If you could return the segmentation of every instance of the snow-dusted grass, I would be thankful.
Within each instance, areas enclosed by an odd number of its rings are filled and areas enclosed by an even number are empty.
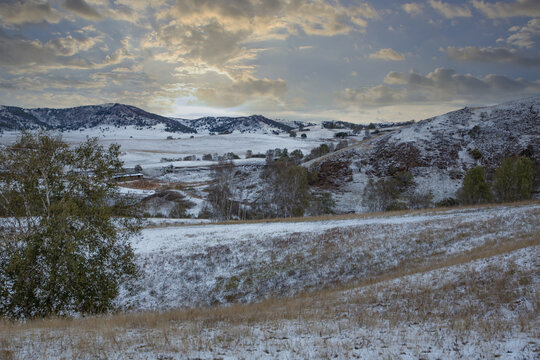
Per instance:
[[[438,359],[484,358],[533,359],[539,356],[539,311],[540,203],[522,205],[489,207],[322,221],[183,226],[146,229],[134,244],[143,275],[134,294],[123,294],[119,304],[135,309],[172,310],[155,312],[134,312],[82,320],[62,320],[0,325],[0,350],[5,357],[28,358],[56,358],[60,354],[67,358],[297,358]],[[230,306],[173,308],[232,301]],[[256,301],[245,306],[239,302]]]
[[[254,223],[149,228],[144,230],[141,237],[132,241],[142,273],[135,292],[123,292],[118,302],[121,308],[140,310],[162,310],[185,306],[209,305],[217,303],[258,301],[271,296],[292,296],[306,290],[324,288],[333,284],[360,280],[382,274],[406,261],[422,262],[425,257],[437,257],[441,259],[453,254],[460,253],[488,244],[496,246],[507,238],[540,231],[540,205],[515,206],[404,214],[388,217],[362,217],[342,220]]]

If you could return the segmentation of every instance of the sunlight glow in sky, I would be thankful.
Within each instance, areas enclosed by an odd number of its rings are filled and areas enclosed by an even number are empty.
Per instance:
[[[540,94],[540,0],[440,0],[398,1],[382,0],[366,2],[351,0],[82,0],[0,0],[0,104],[27,107],[65,107],[113,102],[130,104],[158,114],[191,118],[209,115],[238,115],[261,114],[273,118],[314,121],[328,119],[363,122],[418,120],[465,106],[486,105]]]

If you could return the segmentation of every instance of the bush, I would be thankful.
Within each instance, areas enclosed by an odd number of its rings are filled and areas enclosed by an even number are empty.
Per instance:
[[[405,191],[411,187],[415,185],[414,179],[412,173],[409,171],[400,171],[396,173],[395,173],[392,178],[399,192],[401,192]]]
[[[290,157],[294,162],[298,164],[302,159],[304,156],[301,150],[299,149],[295,149],[297,150],[292,151],[290,155]]]
[[[138,231],[138,220],[130,218],[113,218],[112,202],[118,205],[121,200],[117,192],[114,176],[122,170],[118,145],[111,145],[107,150],[97,144],[97,139],[91,139],[72,149],[60,139],[42,133],[35,135],[24,133],[15,144],[0,150],[0,203],[0,207],[13,221],[3,221],[0,226],[0,315],[15,318],[27,318],[86,313],[98,313],[110,310],[118,293],[120,283],[133,278],[136,274],[133,251],[128,241],[129,237]]]
[[[476,148],[474,149],[469,149],[471,148],[467,149],[468,153],[474,158],[472,159],[478,160],[482,158],[483,156],[481,152]]]
[[[391,204],[396,200],[399,195],[399,191],[396,185],[396,182],[391,179],[387,180],[381,179],[376,182],[371,178],[364,189],[362,202],[363,206],[367,207],[370,212],[374,212],[387,211]]]
[[[512,157],[504,159],[500,167],[496,170],[495,174],[493,187],[497,202],[506,202],[530,199],[533,186],[534,176],[533,162],[528,157]]]
[[[431,190],[426,193],[424,192],[418,192],[418,191],[411,193],[408,197],[408,199],[409,207],[413,209],[419,209],[428,208],[432,206],[433,197],[434,197],[432,192]]]
[[[439,207],[451,207],[459,205],[459,201],[454,198],[448,197],[450,198],[446,198],[436,203],[436,206]]]
[[[412,195],[408,195],[414,188],[415,184],[412,173],[408,171],[401,171],[396,173],[391,177],[387,179],[380,179],[376,182],[370,179],[364,190],[363,194],[362,205],[368,208],[368,211],[372,212],[398,210],[402,210],[407,208],[406,200],[417,209],[422,205],[428,206],[431,204],[432,194],[429,193],[424,195],[413,193]]]
[[[471,204],[486,203],[492,201],[492,196],[490,184],[486,180],[485,168],[479,166],[469,170],[464,177],[463,184],[458,193],[459,198],[461,203],[466,204]]]
[[[481,130],[479,126],[477,125],[475,125],[468,133],[472,138],[476,138],[481,134]]]
[[[331,193],[321,193],[323,194],[312,195],[310,205],[310,211],[311,215],[315,215],[334,214],[334,208],[336,204],[332,197]]]
[[[394,211],[407,210],[408,208],[406,203],[401,201],[392,201],[386,206],[385,211]]]

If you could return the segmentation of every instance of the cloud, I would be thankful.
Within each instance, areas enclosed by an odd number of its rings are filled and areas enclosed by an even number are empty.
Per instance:
[[[423,12],[424,5],[421,3],[406,3],[402,5],[403,10],[410,15],[412,15],[414,16],[422,14]]]
[[[101,37],[73,37],[69,35],[63,38],[56,38],[49,41],[44,46],[51,49],[58,55],[65,56],[72,56],[82,51],[87,51],[92,48],[98,43],[102,41]]]
[[[385,48],[369,55],[370,60],[371,59],[379,59],[383,60],[400,61],[405,60],[405,56],[396,52],[396,51],[390,48]]]
[[[521,66],[532,67],[540,66],[540,54],[534,57],[528,57],[513,49],[500,47],[494,48],[490,47],[484,48],[470,46],[461,48],[453,47],[448,47],[446,50],[441,48],[441,51],[445,51],[451,59],[459,61],[472,62],[482,62],[486,63],[491,62],[513,64]]]
[[[218,88],[214,87],[198,88],[194,95],[205,104],[216,107],[235,107],[250,101],[272,100],[277,101],[283,100],[287,88],[285,80],[280,79],[276,80],[249,78],[248,79],[234,82],[231,86],[227,86]]]
[[[247,50],[241,46],[241,43],[247,39],[250,31],[239,29],[234,31],[226,29],[223,25],[215,21],[198,26],[192,26],[177,24],[171,26],[163,27],[160,31],[159,35],[160,39],[164,40],[168,47],[172,46],[179,57],[203,62],[211,66],[221,66],[238,57],[246,56]]]
[[[524,96],[540,92],[540,81],[533,82],[522,79],[512,79],[504,76],[492,74],[485,77],[476,77],[469,74],[458,74],[452,69],[438,68],[425,76],[413,72],[409,73],[391,72],[387,74],[384,80],[385,84],[359,89],[352,89],[348,88],[336,94],[338,101],[347,105],[363,107],[371,107],[413,103],[438,103],[443,102],[480,100],[497,101],[510,97]]]
[[[171,16],[181,23],[196,26],[217,20],[228,30],[248,29],[252,30],[254,34],[265,35],[271,34],[276,35],[277,30],[285,30],[290,33],[294,33],[300,30],[308,34],[326,36],[347,33],[354,28],[365,28],[367,24],[366,19],[378,18],[377,11],[366,2],[355,6],[346,7],[337,2],[330,3],[323,0],[303,1],[273,0],[269,1],[249,0],[232,0],[228,1],[216,0],[179,0],[171,10],[167,10],[164,15]]]
[[[96,69],[120,63],[125,60],[132,57],[125,47],[120,47],[110,54],[106,55],[103,59],[96,61],[89,60],[81,57],[72,56],[82,51],[86,51],[102,40],[99,36],[94,38],[86,37],[75,37],[69,36],[62,38],[52,39],[45,44],[37,40],[29,40],[22,37],[10,37],[0,29],[0,66],[5,66],[16,70],[16,72],[36,72],[49,69],[65,68],[68,69]]]
[[[500,2],[490,3],[480,0],[471,0],[474,7],[483,13],[489,18],[496,18],[523,17],[540,17],[540,2],[537,0],[518,0],[511,2]]]
[[[441,14],[446,18],[450,19],[458,17],[472,17],[471,10],[466,6],[453,5],[451,4],[441,2],[443,1],[432,0],[428,0],[429,5]]]
[[[81,17],[90,20],[102,20],[102,15],[96,10],[83,0],[64,0],[63,3],[64,8],[68,9],[76,14]]]
[[[166,0],[114,0],[114,4],[118,6],[126,6],[138,11],[146,11],[149,7],[157,9],[162,7],[166,4]]]
[[[509,44],[515,46],[526,48],[532,48],[535,44],[534,38],[540,34],[540,19],[533,19],[528,21],[526,25],[522,27],[516,26],[510,28],[509,31],[514,32],[505,41]]]
[[[35,63],[38,61],[42,63],[48,63],[53,62],[55,58],[55,52],[51,49],[45,48],[41,42],[28,40],[18,37],[10,37],[2,31],[0,29],[0,65],[13,66],[18,67],[22,65],[27,65]]]
[[[53,23],[58,23],[62,17],[60,13],[52,8],[47,2],[30,1],[24,2],[18,1],[13,3],[0,3],[0,19],[2,23],[9,25],[21,25],[27,23],[40,23],[44,22]]]
[[[367,20],[378,17],[377,11],[368,4],[346,7],[337,2],[330,3],[322,0],[314,0],[309,2],[281,0],[264,1],[252,0],[185,0],[176,2],[174,7],[161,11],[158,17],[164,24],[156,30],[155,41],[147,42],[149,47],[175,47],[180,61],[197,61],[199,67],[204,64],[225,69],[246,60],[254,59],[254,52],[247,50],[248,44],[266,40],[282,40],[293,34],[303,34],[322,36],[331,36],[339,34],[346,34],[354,30],[363,31],[367,25]]]

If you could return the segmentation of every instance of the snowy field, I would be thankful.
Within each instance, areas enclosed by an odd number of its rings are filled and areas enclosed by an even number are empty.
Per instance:
[[[293,138],[286,133],[275,135],[271,133],[236,133],[225,135],[191,134],[172,133],[164,131],[164,127],[160,125],[152,128],[140,130],[134,127],[119,128],[109,127],[86,129],[79,131],[66,131],[61,133],[63,140],[70,144],[75,144],[83,142],[89,137],[97,137],[102,145],[108,145],[114,143],[120,144],[122,153],[121,159],[125,162],[125,167],[131,168],[138,164],[145,168],[160,168],[167,165],[182,166],[204,166],[209,164],[201,161],[191,162],[161,162],[161,158],[182,158],[193,155],[200,159],[206,154],[215,154],[222,155],[232,151],[244,159],[247,150],[252,150],[253,153],[265,153],[268,149],[287,148],[290,152],[297,149],[302,150],[304,154],[308,154],[312,149],[323,143],[340,141],[333,136],[341,130],[322,129],[321,126],[311,126],[306,133],[308,138],[302,139],[299,132],[297,137]],[[10,144],[19,136],[19,132],[6,132],[0,135],[0,144]],[[166,139],[170,136],[171,140]]]
[[[126,286],[117,304],[125,310],[123,314],[86,319],[54,320],[19,325],[0,323],[0,354],[7,358],[26,359],[63,358],[154,359],[351,359],[538,359],[540,354],[539,288],[540,284],[540,202],[520,205],[403,213],[396,215],[362,216],[314,221],[251,223],[229,225],[211,224],[185,225],[167,224],[168,220],[156,219],[133,243],[142,276],[129,293]]]
[[[159,311],[178,307],[208,305],[219,303],[260,301],[271,296],[293,296],[305,290],[323,288],[334,283],[360,280],[381,274],[412,258],[437,257],[444,258],[467,251],[525,233],[540,232],[540,204],[527,207],[487,208],[479,210],[460,210],[389,217],[362,217],[345,220],[257,223],[230,225],[206,225],[152,228],[145,229],[140,237],[132,241],[143,275],[136,285],[137,291],[131,294],[124,292],[117,305],[126,309]]]

